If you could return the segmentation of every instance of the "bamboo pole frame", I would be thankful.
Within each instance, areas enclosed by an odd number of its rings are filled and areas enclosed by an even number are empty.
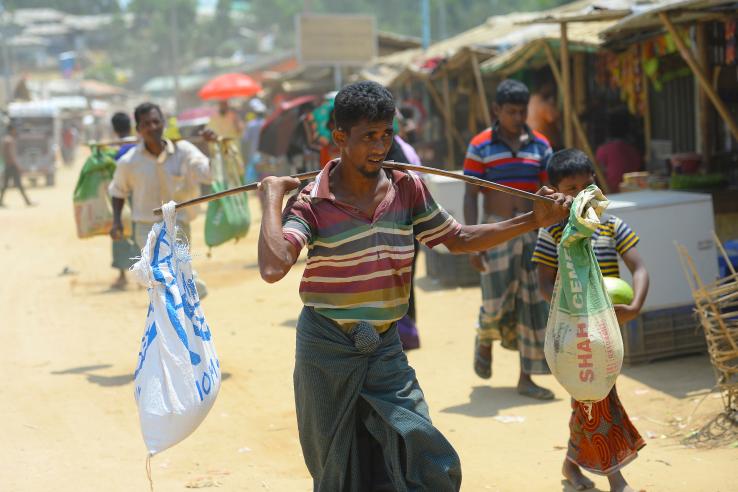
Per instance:
[[[471,52],[471,58],[472,66],[476,83],[480,103],[482,104],[482,113],[486,127],[491,127],[492,123],[490,109],[483,82],[478,58],[476,53]]]
[[[561,89],[563,93],[563,104],[564,138],[566,147],[572,147],[574,143],[572,123],[572,115],[571,84],[570,79],[571,77],[568,36],[568,26],[566,22],[560,22],[560,49],[561,71]]]
[[[652,151],[652,116],[650,104],[651,95],[650,94],[650,81],[643,67],[641,71],[642,81],[642,86],[644,97],[644,111],[643,115],[644,129],[644,162],[647,166],[650,163]]]
[[[588,156],[592,163],[601,188],[604,194],[609,193],[609,188],[603,171],[596,159],[588,140],[585,132],[578,115],[575,111],[572,115],[572,121],[584,151]],[[548,42],[544,40],[542,44],[548,63],[559,88],[562,89],[563,85],[562,75],[557,62],[556,62],[553,51]]]
[[[449,78],[448,72],[445,72],[443,78],[443,95],[445,110],[448,116],[449,128],[455,128],[453,111],[451,102]],[[447,131],[446,134],[447,150],[447,163],[454,167],[455,167],[455,160],[454,141],[451,132]]]
[[[703,162],[710,163],[712,147],[711,149],[712,136],[710,130],[710,102],[704,90],[700,87],[698,95],[698,123],[700,139],[700,152],[703,158]],[[707,27],[705,23],[700,22],[696,24],[696,36],[697,52],[699,59],[698,61],[705,75],[712,72],[709,62],[708,52]]]
[[[682,57],[698,79],[700,86],[715,107],[715,108],[729,128],[734,138],[738,141],[738,125],[725,105],[713,88],[704,72],[683,40],[666,12],[659,12],[658,14],[661,21],[671,36],[679,51]]]
[[[446,113],[446,109],[441,97],[433,85],[432,82],[423,77],[423,81],[436,105],[441,112],[447,127],[447,131],[450,130],[452,134],[462,148],[466,147],[466,143],[455,127],[450,124],[450,116]]]

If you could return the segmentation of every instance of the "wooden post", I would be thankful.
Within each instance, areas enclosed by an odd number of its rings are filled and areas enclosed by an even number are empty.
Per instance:
[[[572,109],[570,75],[570,65],[568,39],[568,31],[566,22],[560,23],[560,52],[561,74],[561,88],[563,96],[563,106],[564,138],[566,147],[572,147],[574,143],[572,128]]]
[[[644,133],[644,162],[647,169],[651,159],[652,133],[652,118],[650,106],[650,81],[645,71],[644,67],[641,68],[642,76],[642,86],[644,93],[644,111],[643,115]]]
[[[425,85],[434,102],[444,118],[445,124],[449,126],[451,129],[452,134],[462,148],[465,148],[467,144],[458,132],[458,130],[453,126],[449,125],[450,115],[447,114],[445,106],[440,96],[430,80],[426,78],[422,78]]]
[[[445,72],[443,78],[443,96],[445,107],[445,111],[448,116],[447,121],[446,137],[447,147],[447,159],[448,157],[447,165],[451,166],[451,168],[455,168],[455,161],[454,142],[451,131],[451,128],[455,128],[454,121],[454,116],[452,108],[450,93],[448,72]]]
[[[734,138],[738,141],[738,125],[723,102],[715,91],[711,85],[704,72],[695,59],[691,51],[686,45],[668,16],[666,12],[659,12],[659,16],[666,29],[670,34],[682,57],[698,79],[702,89],[711,101],[720,115],[728,126]]]
[[[583,128],[579,119],[578,114],[573,113],[572,117],[572,121],[576,130],[578,138],[581,143],[582,149],[588,156],[594,167],[596,175],[599,181],[600,187],[605,194],[609,193],[609,188],[604,173],[596,159]],[[548,42],[543,40],[543,47],[549,66],[558,86],[561,90],[563,86],[562,79],[562,75],[558,65],[555,59],[553,51]]]
[[[698,101],[698,126],[700,133],[700,152],[703,158],[703,162],[709,166],[712,148],[711,147],[712,138],[710,124],[710,114],[711,110],[709,100],[704,90],[700,87]],[[699,64],[704,73],[707,74],[712,72],[709,62],[708,52],[707,29],[707,24],[701,22],[696,25],[696,33],[697,51],[699,59]]]
[[[471,52],[471,59],[478,92],[479,96],[479,100],[482,105],[482,113],[486,127],[491,127],[492,125],[490,110],[484,86],[478,59],[476,53]]]

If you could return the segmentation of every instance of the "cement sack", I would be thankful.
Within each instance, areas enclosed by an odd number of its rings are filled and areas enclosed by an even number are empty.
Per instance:
[[[220,364],[213,343],[211,329],[205,320],[195,286],[187,243],[176,237],[174,202],[164,205],[164,221],[153,226],[139,260],[132,268],[138,280],[147,287],[150,301],[143,338],[134,375],[135,394],[143,437],[151,456],[174,445],[192,433],[207,415],[219,391],[221,376]]]
[[[595,402],[604,399],[612,388],[621,369],[623,357],[623,344],[617,319],[606,289],[591,243],[591,236],[600,222],[599,217],[609,203],[596,186],[592,185],[580,193],[575,199],[558,248],[558,271],[547,326],[545,344],[545,356],[553,374],[574,399],[581,402]]]

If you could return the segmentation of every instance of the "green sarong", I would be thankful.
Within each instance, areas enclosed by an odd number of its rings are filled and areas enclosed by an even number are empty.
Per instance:
[[[432,425],[422,391],[403,351],[395,325],[380,335],[378,347],[370,354],[363,353],[354,345],[354,341],[333,321],[305,306],[298,320],[294,385],[299,435],[305,461],[314,481],[314,490],[319,492],[400,491],[458,491],[461,483],[460,461],[454,449],[439,431]]]
[[[536,266],[531,261],[537,238],[537,232],[530,232],[514,238],[485,252],[484,258],[485,270],[480,276],[482,295],[482,303],[479,316],[478,337],[481,342],[490,343],[495,340],[501,340],[501,345],[505,348],[518,351],[522,371],[526,374],[550,374],[545,358],[544,349],[546,323],[549,306],[540,294]],[[495,216],[491,216],[486,219],[488,223],[497,222],[504,219]]]

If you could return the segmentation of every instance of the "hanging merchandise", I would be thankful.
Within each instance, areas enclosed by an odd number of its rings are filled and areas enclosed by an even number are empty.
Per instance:
[[[247,235],[250,225],[250,212],[247,194],[240,193],[232,195],[210,202],[207,209],[205,224],[205,243],[210,247],[214,247],[231,240],[237,240]],[[224,140],[210,146],[211,164],[211,170],[213,178],[212,191],[219,192],[242,185],[241,172],[242,167],[240,153],[233,140]]]
[[[734,20],[730,20],[725,23],[725,65],[736,65],[736,27],[738,23]]]

